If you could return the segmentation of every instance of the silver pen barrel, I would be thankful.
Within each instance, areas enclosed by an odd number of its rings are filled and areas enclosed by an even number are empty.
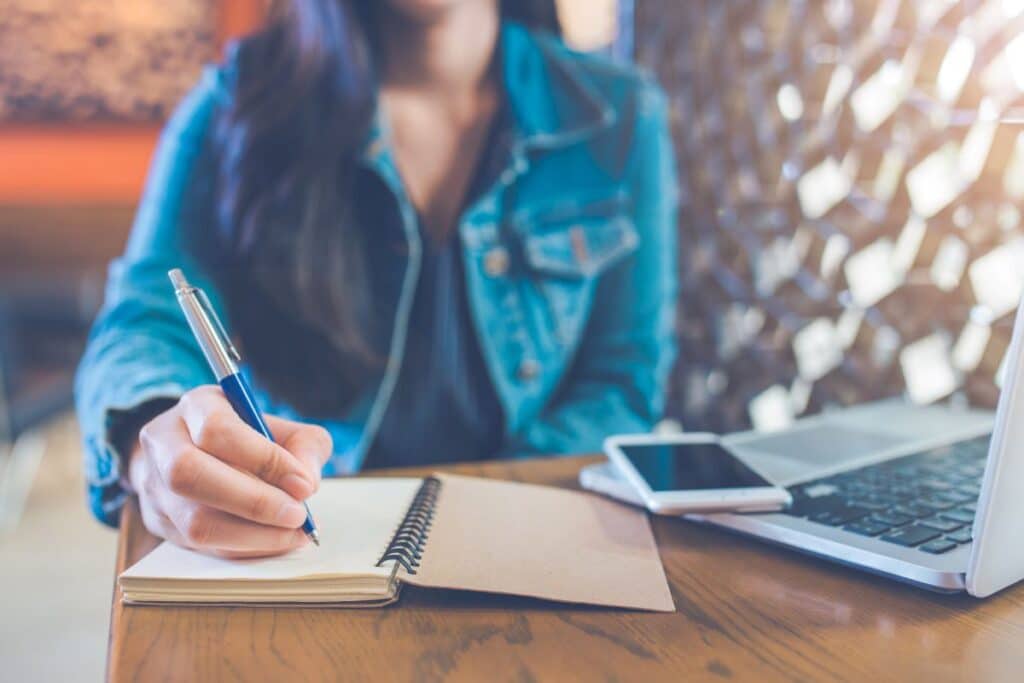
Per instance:
[[[238,373],[239,369],[234,357],[234,351],[229,341],[225,339],[219,323],[212,318],[212,313],[202,299],[201,291],[189,283],[180,269],[172,269],[168,274],[185,317],[218,381]]]

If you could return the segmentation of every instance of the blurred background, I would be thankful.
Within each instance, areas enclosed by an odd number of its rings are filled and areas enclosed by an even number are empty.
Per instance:
[[[777,429],[803,414],[895,394],[922,403],[946,400],[992,407],[996,399],[1014,310],[1024,286],[1024,36],[1023,0],[563,0],[559,3],[570,44],[640,62],[656,75],[669,94],[682,183],[680,361],[673,376],[670,419],[685,429]],[[75,422],[69,416],[72,373],[101,297],[105,265],[123,246],[161,124],[206,62],[217,60],[226,41],[260,25],[265,0],[0,0],[0,559],[0,658],[13,681],[102,677],[116,535],[93,522],[85,509]],[[32,587],[38,583],[62,587],[42,595]]]
[[[994,407],[1015,310],[1024,284],[1024,236],[1020,210],[1024,191],[1024,3],[1020,0],[820,0],[708,1],[639,0],[634,3],[630,53],[656,73],[671,98],[685,202],[680,222],[684,282],[680,304],[681,358],[675,373],[671,413],[688,429],[781,428],[798,416],[835,406],[902,394],[919,403],[950,400]]]

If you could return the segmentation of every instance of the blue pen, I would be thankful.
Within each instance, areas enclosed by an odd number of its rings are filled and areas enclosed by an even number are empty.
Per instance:
[[[230,404],[242,420],[269,440],[273,441],[273,437],[257,407],[251,390],[240,373],[239,365],[241,358],[203,291],[189,283],[180,269],[172,269],[168,274],[183,312],[194,335]],[[301,528],[315,545],[319,545],[319,535],[308,505],[304,503],[307,517]]]

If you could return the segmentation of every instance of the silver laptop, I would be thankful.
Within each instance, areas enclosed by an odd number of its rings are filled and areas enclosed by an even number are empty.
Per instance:
[[[784,513],[686,515],[690,519],[727,528],[828,559],[935,590],[967,593],[984,598],[1024,578],[1024,303],[1018,311],[1006,362],[1003,387],[996,413],[941,406],[916,406],[898,400],[872,403],[799,420],[786,430],[770,433],[745,432],[727,436],[723,443],[771,480],[788,488],[795,498],[792,508]],[[609,464],[586,467],[579,477],[582,486],[630,501],[634,495]]]

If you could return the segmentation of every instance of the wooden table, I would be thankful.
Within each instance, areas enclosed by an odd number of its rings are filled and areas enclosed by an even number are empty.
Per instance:
[[[559,605],[526,599],[406,587],[398,605],[383,609],[125,607],[114,590],[107,673],[114,681],[263,681],[367,680],[384,681],[657,681],[731,680],[1008,681],[1024,681],[1024,585],[982,602],[969,597],[932,594],[688,522],[657,517],[654,529],[678,610],[674,615]],[[565,458],[455,466],[444,470],[575,488],[578,469],[598,458]],[[116,570],[120,572],[156,546],[132,504],[124,514]]]

